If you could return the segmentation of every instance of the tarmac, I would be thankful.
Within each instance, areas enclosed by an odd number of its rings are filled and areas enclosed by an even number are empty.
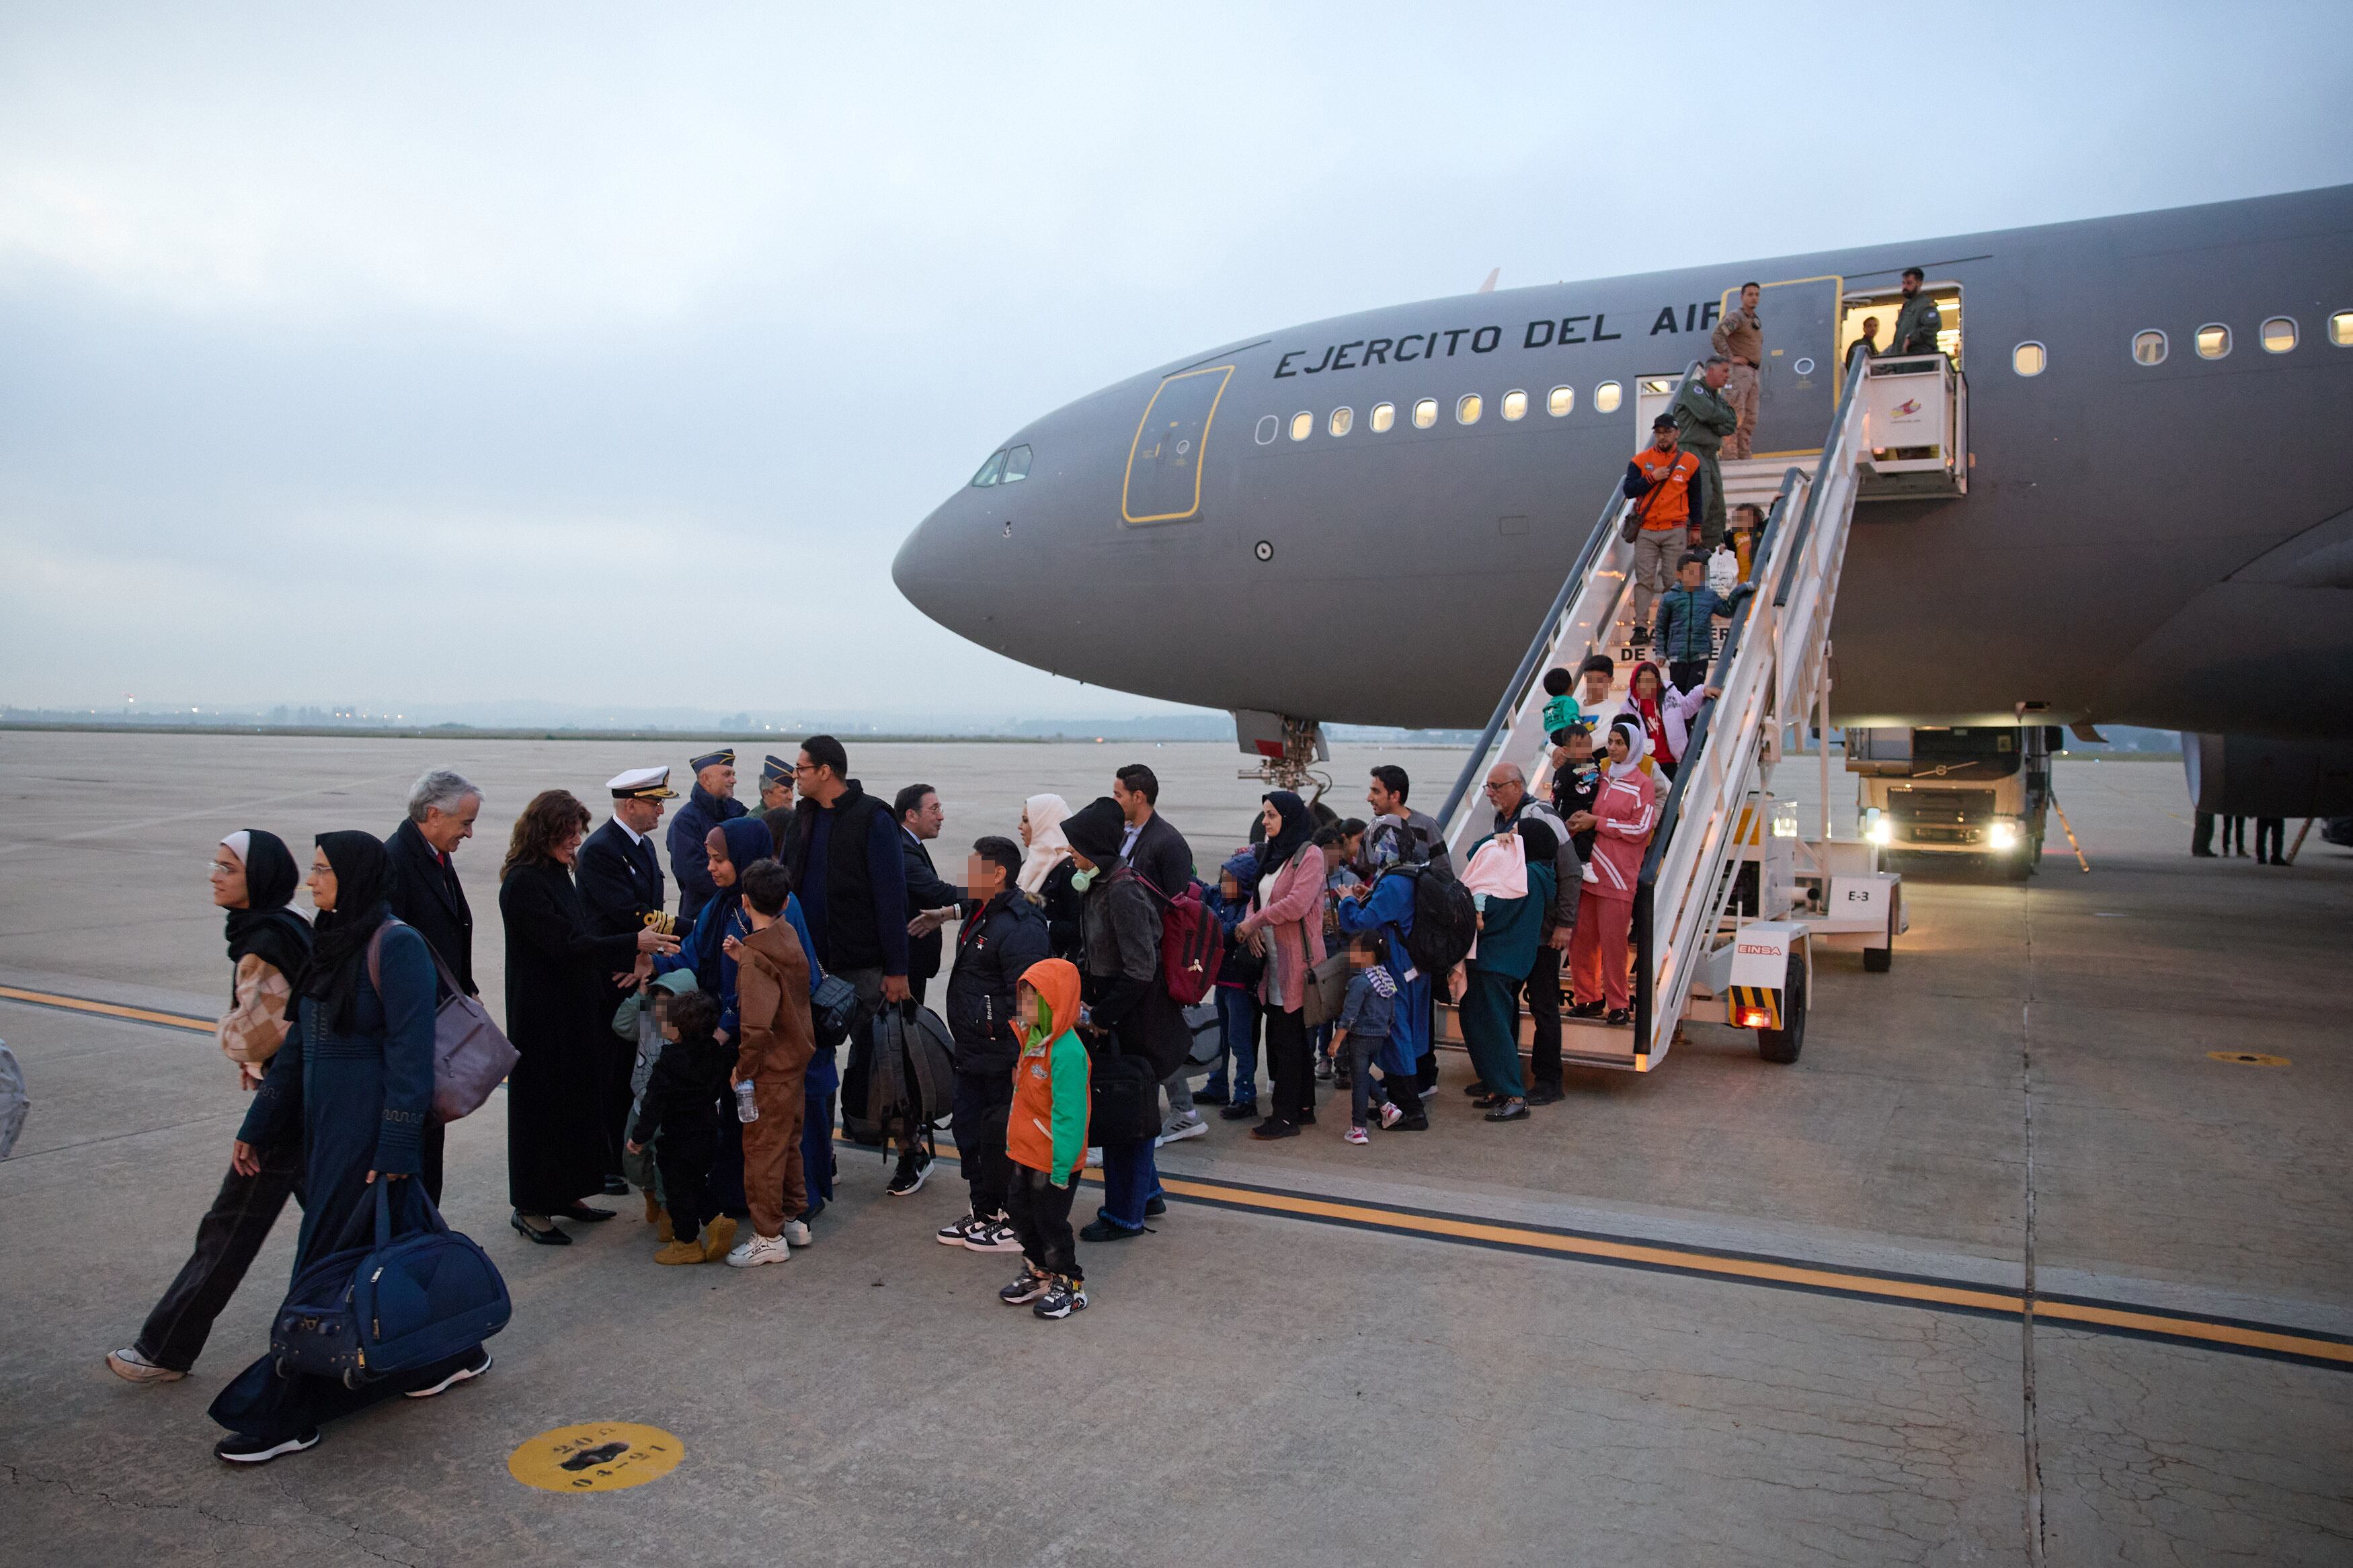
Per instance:
[[[886,1199],[877,1155],[845,1146],[839,1192],[809,1250],[765,1270],[659,1268],[634,1200],[566,1249],[528,1247],[506,1227],[502,1096],[450,1130],[448,1215],[501,1264],[515,1303],[491,1375],[428,1403],[396,1401],[329,1430],[322,1447],[249,1472],[217,1464],[206,1405],[264,1346],[294,1238],[281,1224],[185,1383],[132,1387],[104,1369],[178,1266],[221,1171],[243,1101],[205,1031],[228,978],[203,868],[222,832],[391,826],[417,772],[449,763],[486,788],[481,832],[458,857],[478,920],[477,971],[495,1008],[502,965],[494,873],[513,812],[542,786],[578,792],[659,753],[620,743],[6,733],[0,742],[0,1034],[22,1060],[35,1104],[0,1192],[0,1564],[652,1562],[873,1563],[1456,1563],[2345,1564],[2353,1549],[2353,1256],[2347,1247],[2353,854],[2311,837],[2293,868],[2192,859],[2178,763],[2063,761],[2057,791],[2094,866],[2081,874],[2055,833],[2040,874],[2021,885],[1954,867],[1905,866],[1911,923],[1887,974],[1825,956],[1801,1060],[1766,1065],[1747,1035],[1700,1022],[1652,1075],[1572,1071],[1567,1098],[1523,1124],[1490,1127],[1467,1108],[1451,1056],[1430,1132],[1343,1143],[1344,1110],[1291,1142],[1255,1145],[1235,1122],[1161,1152],[1173,1203],[1149,1237],[1082,1250],[1094,1304],[1059,1324],[996,1304],[1013,1260],[934,1246],[930,1233],[964,1208],[952,1161],[912,1199]],[[1081,803],[1137,756],[1161,772],[1165,807],[1205,859],[1241,837],[1258,793],[1224,746],[851,745],[853,768],[880,794],[919,776],[944,794],[943,870],[1042,788]],[[631,1489],[566,1495],[521,1484],[508,1460],[554,1427],[622,1421],[661,1428],[673,1467]],[[1401,761],[1434,808],[1459,753],[1343,747],[1329,770],[1345,806],[1374,761]],[[1778,774],[1804,797],[1816,767],[1802,758]]]

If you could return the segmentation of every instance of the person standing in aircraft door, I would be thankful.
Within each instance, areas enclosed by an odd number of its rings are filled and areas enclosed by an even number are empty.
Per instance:
[[[1730,361],[1725,395],[1737,417],[1736,428],[1725,446],[1724,456],[1738,458],[1749,458],[1757,408],[1762,354],[1761,320],[1757,312],[1762,288],[1754,281],[1740,286],[1738,309],[1722,318],[1713,330],[1711,341],[1715,353]]]
[[[1942,327],[1941,313],[1935,300],[1920,292],[1926,277],[1921,268],[1906,268],[1902,276],[1903,305],[1896,319],[1890,355],[1926,354],[1938,351],[1937,338]]]
[[[1700,522],[1702,548],[1711,551],[1725,533],[1726,515],[1718,457],[1721,444],[1739,427],[1739,417],[1722,395],[1731,369],[1728,359],[1714,355],[1704,364],[1702,379],[1685,384],[1672,408],[1680,444],[1699,460],[1702,507],[1694,510]]]
[[[1879,352],[1876,343],[1879,323],[1878,317],[1865,317],[1862,322],[1860,336],[1848,351],[1848,363],[1850,367],[1858,355],[1866,360],[1877,357]]]
[[[1631,459],[1622,486],[1629,498],[1638,498],[1637,514],[1641,526],[1635,542],[1632,566],[1633,629],[1630,639],[1638,646],[1646,646],[1651,634],[1652,603],[1668,586],[1670,561],[1681,555],[1690,503],[1690,489],[1701,467],[1698,457],[1680,450],[1677,420],[1662,414],[1653,420],[1653,442]]]

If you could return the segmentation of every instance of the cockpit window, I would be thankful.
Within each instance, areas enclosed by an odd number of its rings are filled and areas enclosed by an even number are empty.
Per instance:
[[[1006,465],[1007,453],[1000,451],[992,455],[976,474],[970,482],[973,487],[982,487],[992,486],[999,482]]]
[[[1032,460],[1032,448],[1027,445],[1020,445],[1011,448],[1007,454],[1001,482],[1011,483],[1024,480],[1029,476]]]

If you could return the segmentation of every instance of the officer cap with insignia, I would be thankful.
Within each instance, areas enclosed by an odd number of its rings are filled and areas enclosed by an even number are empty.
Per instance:
[[[735,752],[731,746],[702,754],[690,760],[690,768],[698,773],[704,769],[715,765],[733,766],[735,763]]]
[[[772,753],[765,755],[760,780],[763,786],[789,780],[793,775],[794,770],[792,764]]]
[[[665,765],[628,770],[607,781],[607,786],[614,799],[663,800],[676,798],[676,792],[667,786],[670,769]]]

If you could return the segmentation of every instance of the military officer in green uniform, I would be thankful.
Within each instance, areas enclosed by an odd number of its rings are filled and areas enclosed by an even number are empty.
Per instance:
[[[1738,428],[1738,416],[1729,401],[1721,395],[1730,372],[1730,362],[1724,356],[1713,356],[1705,362],[1702,378],[1685,384],[1672,410],[1678,432],[1678,442],[1699,458],[1704,509],[1698,515],[1703,549],[1711,552],[1725,537],[1726,511],[1718,458],[1720,445]]]
[[[1902,276],[1903,304],[1895,322],[1890,355],[1914,355],[1938,353],[1937,338],[1942,327],[1940,309],[1933,299],[1921,292],[1926,275],[1917,267],[1905,268]]]

